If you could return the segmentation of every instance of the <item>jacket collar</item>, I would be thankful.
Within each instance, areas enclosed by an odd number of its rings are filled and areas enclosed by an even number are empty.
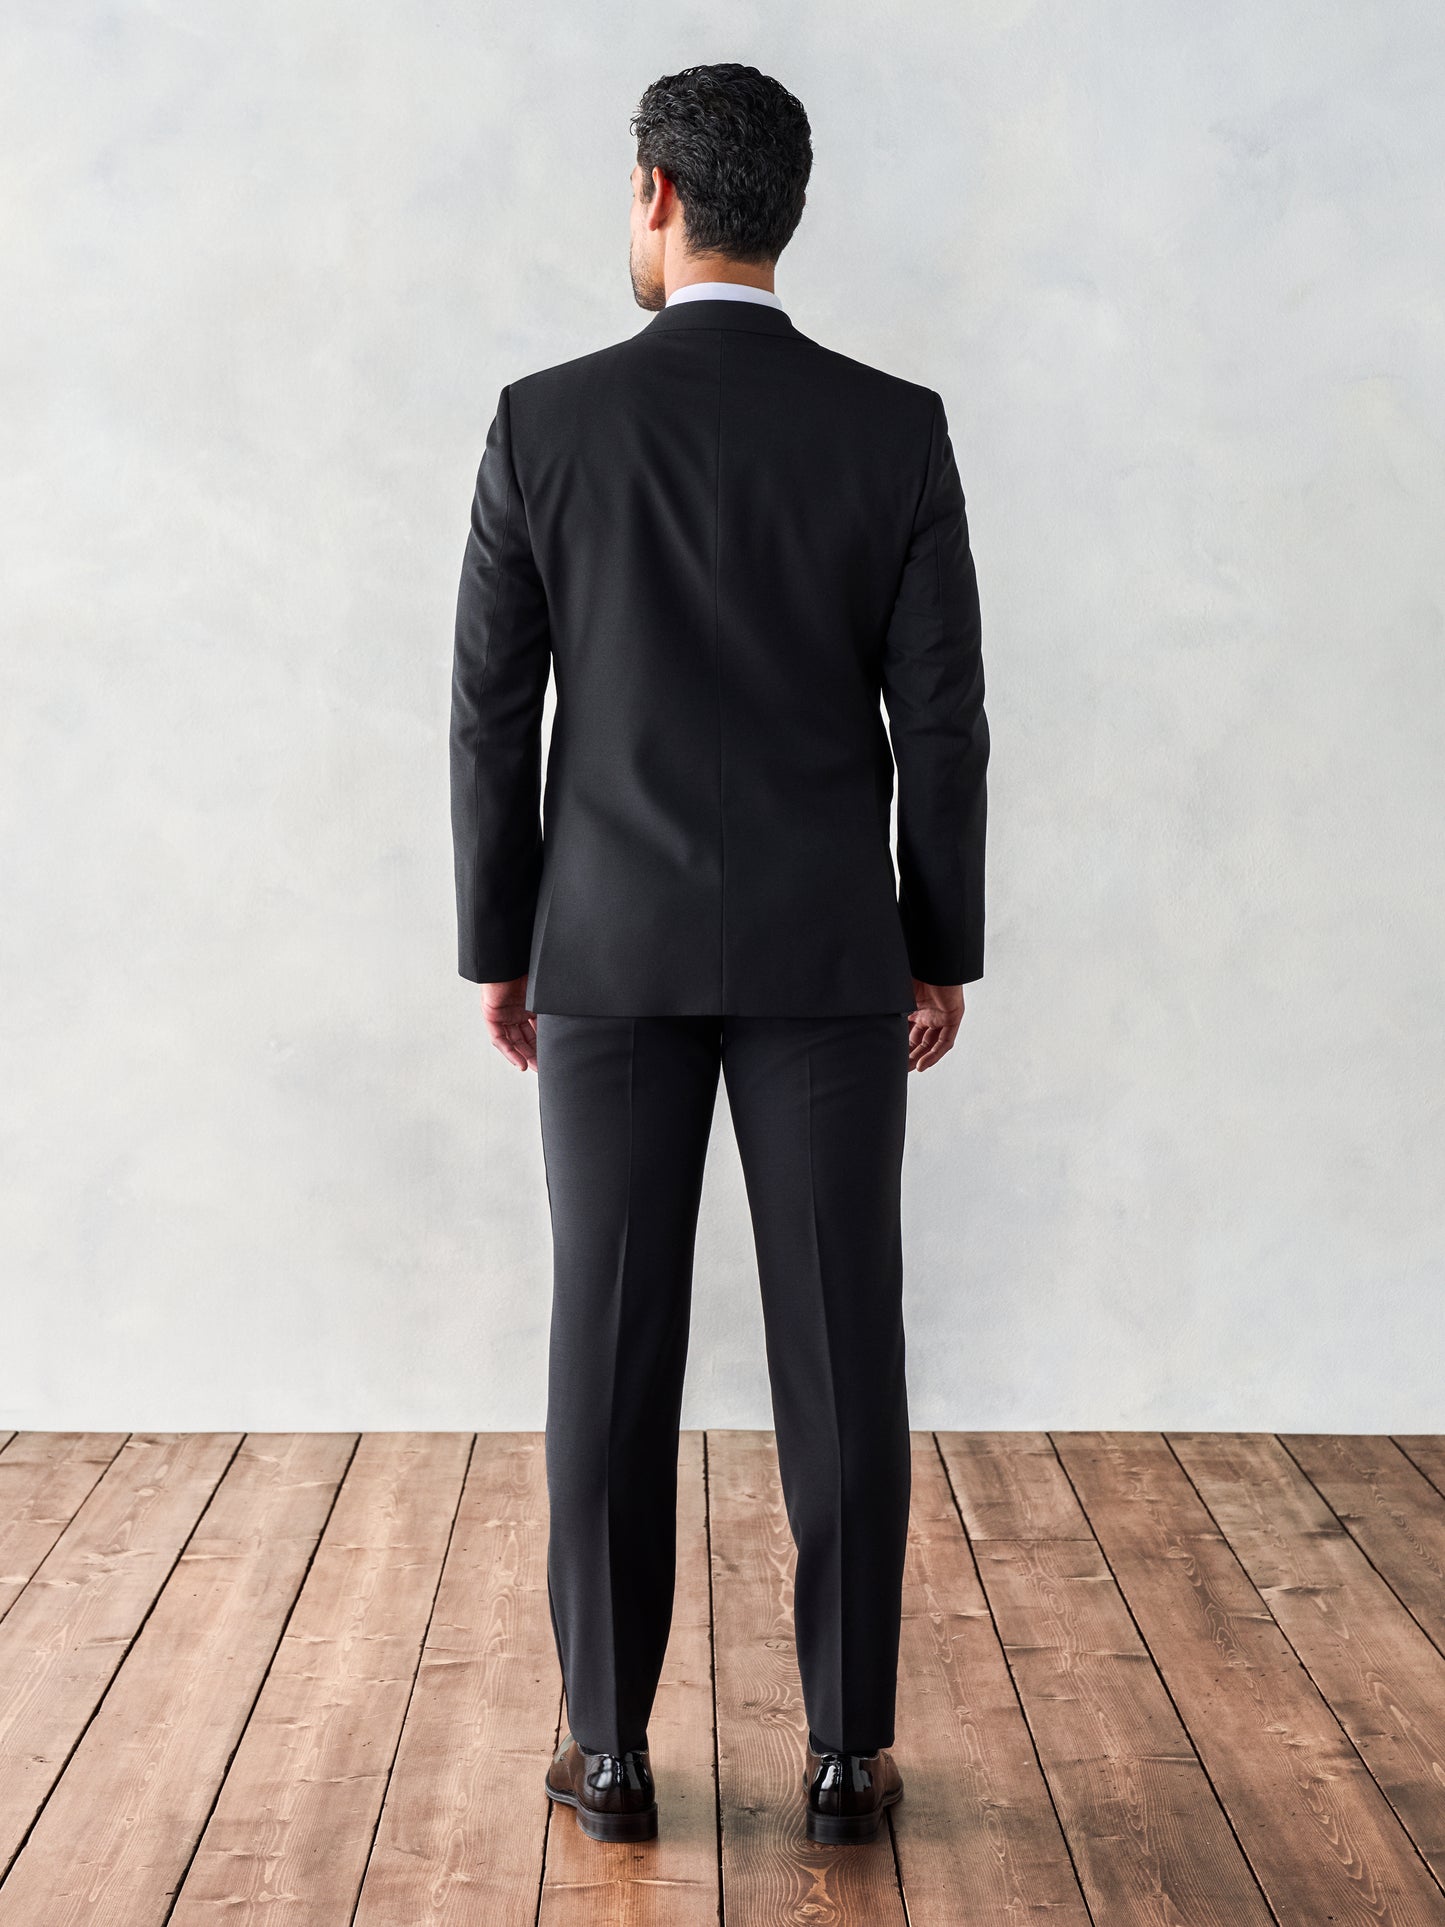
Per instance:
[[[763,303],[725,298],[698,298],[662,308],[640,332],[649,335],[680,328],[703,329],[734,328],[780,335],[796,335],[798,331],[785,311]]]

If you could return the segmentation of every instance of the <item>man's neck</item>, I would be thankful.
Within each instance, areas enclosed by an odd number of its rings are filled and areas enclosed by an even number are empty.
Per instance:
[[[670,261],[664,263],[664,295],[669,296],[677,289],[698,282],[730,282],[774,293],[775,263],[743,263],[721,255],[690,255],[674,267]]]

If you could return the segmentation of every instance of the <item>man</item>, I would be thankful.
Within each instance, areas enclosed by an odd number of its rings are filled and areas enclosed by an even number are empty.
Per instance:
[[[931,1068],[955,1042],[966,984],[982,976],[986,726],[976,583],[962,492],[940,396],[826,349],[797,328],[774,292],[774,265],[801,217],[813,152],[801,103],[754,68],[724,63],[664,77],[647,90],[634,117],[630,271],[635,299],[654,318],[627,340],[504,386],[477,477],[457,610],[450,749],[461,975],[479,984],[492,1042],[517,1068],[535,1067],[555,1249],[546,1446],[550,1505],[549,1594],[571,1725],[546,1780],[594,1839],[650,1839],[658,1824],[646,1732],[673,1602],[677,1456],[697,1210],[719,1074],[728,1092],[755,1232],[781,1480],[796,1548],[795,1640],[808,1728],[807,1825],[814,1840],[871,1839],[902,1785],[891,1753],[910,1474],[899,1203],[908,1071]],[[541,825],[541,731],[549,668],[557,690]],[[895,763],[898,777],[898,878],[888,842]]]

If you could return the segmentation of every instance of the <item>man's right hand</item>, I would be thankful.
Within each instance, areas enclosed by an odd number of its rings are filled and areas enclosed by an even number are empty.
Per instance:
[[[938,1061],[954,1044],[964,1013],[963,986],[935,986],[913,979],[916,1006],[910,1017],[909,1070],[923,1071]]]
[[[535,1013],[526,1007],[527,975],[503,982],[489,982],[481,984],[481,1004],[490,1040],[509,1062],[523,1072],[537,1067],[536,1033]]]

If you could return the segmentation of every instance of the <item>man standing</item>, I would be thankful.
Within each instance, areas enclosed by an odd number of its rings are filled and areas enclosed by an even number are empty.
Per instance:
[[[630,281],[651,321],[627,340],[504,386],[477,477],[457,608],[450,754],[461,976],[479,984],[491,1039],[514,1066],[535,1066],[555,1251],[546,1443],[550,1507],[549,1592],[570,1725],[546,1785],[594,1839],[652,1838],[658,1822],[646,1736],[673,1604],[677,1456],[697,1210],[719,1074],[728,1092],[755,1234],[781,1481],[796,1549],[795,1640],[808,1727],[807,1821],[814,1840],[870,1839],[902,1786],[891,1754],[910,1475],[899,1210],[908,1071],[933,1066],[955,1041],[966,984],[982,976],[987,735],[977,589],[962,491],[940,395],[826,349],[796,328],[774,290],[774,265],[801,218],[812,155],[807,115],[791,93],[751,67],[690,68],[648,87],[633,121]],[[541,822],[541,720],[550,670],[557,690]],[[888,841],[895,765],[898,779],[897,878]]]

